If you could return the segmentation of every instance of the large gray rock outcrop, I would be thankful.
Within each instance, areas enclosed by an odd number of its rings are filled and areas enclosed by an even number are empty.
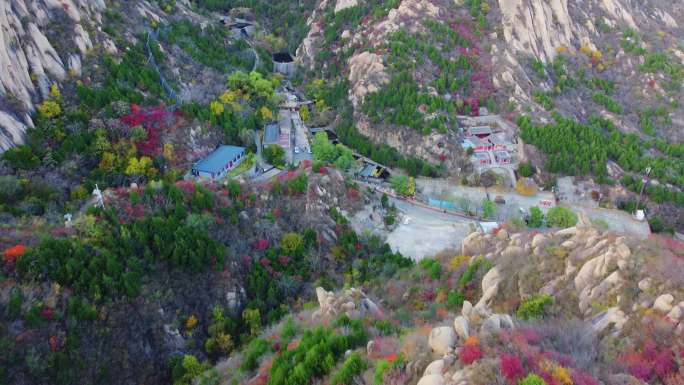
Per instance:
[[[437,327],[432,330],[429,335],[428,342],[430,348],[436,353],[440,355],[444,355],[451,351],[457,342],[458,338],[453,328],[446,326],[442,327]]]

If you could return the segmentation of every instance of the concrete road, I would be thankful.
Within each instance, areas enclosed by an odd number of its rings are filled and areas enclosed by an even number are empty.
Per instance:
[[[630,214],[623,211],[584,206],[574,203],[563,204],[577,213],[584,213],[591,221],[603,221],[607,224],[609,229],[618,233],[631,235],[643,238],[650,236],[650,230],[647,223],[636,221]],[[481,206],[481,202],[487,197],[483,188],[462,186],[454,184],[444,179],[418,178],[416,182],[418,190],[428,196],[438,199],[446,199],[456,202],[465,200],[469,202],[471,209]],[[520,217],[520,207],[527,213],[532,206],[540,207],[545,213],[550,208],[556,205],[554,195],[549,192],[540,192],[534,196],[524,196],[512,191],[499,192],[493,189],[489,189],[489,196],[492,201],[498,196],[503,197],[506,203],[502,205],[497,205],[496,219],[502,221],[508,218]]]
[[[472,231],[471,225],[476,224],[472,221],[462,219],[414,206],[400,200],[390,199],[403,214],[400,223],[387,237],[387,242],[393,251],[397,251],[415,260],[419,260],[425,257],[433,256],[443,250],[452,249],[458,251],[462,240]]]

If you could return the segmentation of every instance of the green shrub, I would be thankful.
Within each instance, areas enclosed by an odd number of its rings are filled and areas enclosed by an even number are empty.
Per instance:
[[[419,263],[419,265],[426,273],[432,280],[436,280],[440,279],[441,275],[441,263],[437,260],[430,258],[423,258]]]
[[[361,357],[359,353],[352,353],[349,357],[344,363],[340,370],[335,373],[332,377],[330,381],[331,385],[346,384],[352,384],[355,377],[359,375],[368,368],[368,364]]]
[[[10,318],[14,319],[18,318],[21,314],[21,308],[23,301],[23,296],[21,290],[15,287],[11,292],[8,305],[8,314]]]
[[[456,310],[460,309],[463,305],[464,300],[465,302],[465,296],[463,293],[456,291],[450,291],[447,295],[447,299],[446,303],[448,308],[452,310]]]
[[[578,221],[577,216],[574,212],[567,208],[559,206],[557,206],[550,209],[547,214],[547,222],[550,227],[558,227],[565,228],[570,227],[575,225]]]
[[[283,325],[281,332],[281,338],[285,340],[289,340],[295,336],[298,330],[298,328],[292,316],[291,316],[286,319],[286,320]]]
[[[535,174],[535,170],[531,163],[527,162],[523,162],[519,164],[518,169],[519,174],[523,177],[530,177]]]
[[[377,361],[375,370],[374,375],[374,384],[377,385],[383,385],[383,381],[384,373],[391,368],[391,364],[389,361],[385,360],[380,360],[378,361]]]
[[[530,213],[528,221],[528,226],[532,228],[538,228],[542,226],[543,222],[543,213],[539,207],[535,206],[534,206],[530,208]]]
[[[363,345],[367,340],[367,335],[360,320],[352,320],[346,316],[342,316],[333,324],[334,328],[345,328],[345,333],[339,333],[333,328],[319,327],[313,330],[306,330],[298,346],[275,357],[269,375],[268,385],[309,384],[313,378],[317,378],[327,375],[332,369],[339,358],[343,356],[345,351]]]
[[[459,279],[459,286],[464,287],[473,280],[482,263],[482,259],[480,256],[470,263],[462,275]]]
[[[529,374],[523,379],[518,382],[518,385],[546,385],[546,382],[539,376],[535,374]]]
[[[243,354],[243,359],[240,368],[241,371],[251,371],[255,370],[258,366],[258,362],[261,357],[265,354],[270,351],[270,345],[267,340],[259,339],[254,339],[249,345]]]
[[[531,297],[526,299],[522,301],[517,311],[517,316],[522,319],[527,320],[542,319],[548,306],[552,305],[554,303],[554,299],[552,296],[543,294],[536,294]]]

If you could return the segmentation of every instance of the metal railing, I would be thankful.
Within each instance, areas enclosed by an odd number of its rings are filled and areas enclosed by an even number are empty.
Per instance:
[[[176,102],[172,105],[166,107],[170,110],[173,111],[179,107],[182,103],[181,98],[171,86],[165,78],[160,68],[157,63],[151,48],[150,44],[150,40],[152,40],[159,45],[158,40],[158,36],[157,32],[152,30],[148,30],[147,35],[146,44],[146,48],[148,57],[147,59],[149,64],[153,65],[152,66],[158,74],[160,79],[160,82],[165,92],[169,98]]]

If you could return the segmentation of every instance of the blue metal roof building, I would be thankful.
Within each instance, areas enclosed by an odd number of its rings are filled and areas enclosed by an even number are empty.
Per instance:
[[[241,163],[245,156],[245,148],[231,145],[221,145],[215,149],[212,153],[194,165],[192,169],[192,175],[213,179],[217,179],[223,177],[229,171]]]

